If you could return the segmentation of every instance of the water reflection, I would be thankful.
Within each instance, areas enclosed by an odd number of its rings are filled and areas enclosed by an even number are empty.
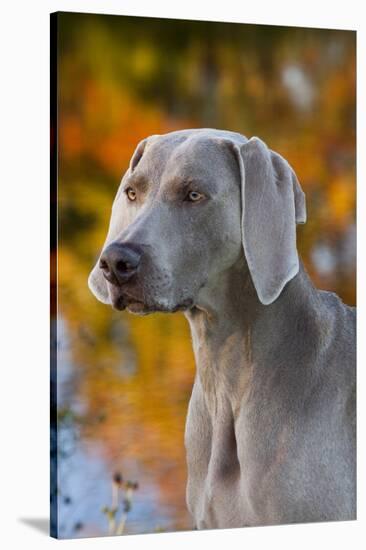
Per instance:
[[[178,320],[158,317],[157,330],[150,330],[157,323],[147,320],[148,330],[140,322],[145,320],[125,316],[111,325],[110,350],[104,348],[106,357],[103,365],[91,365],[82,356],[83,343],[91,346],[92,330],[85,337],[85,327],[75,332],[62,316],[58,321],[58,512],[60,537],[94,536],[107,534],[107,520],[101,509],[110,505],[112,478],[115,471],[121,471],[125,478],[139,481],[139,488],[134,494],[132,508],[128,515],[125,533],[137,533],[191,528],[191,523],[185,507],[185,463],[183,441],[184,418],[192,380],[192,364],[184,365],[185,376],[174,374],[176,366],[180,367],[183,356],[179,356],[179,348],[174,361],[170,362],[177,330],[186,336],[185,320],[178,316]],[[139,354],[133,347],[133,341],[149,340]],[[158,337],[162,330],[164,334],[164,347]]]

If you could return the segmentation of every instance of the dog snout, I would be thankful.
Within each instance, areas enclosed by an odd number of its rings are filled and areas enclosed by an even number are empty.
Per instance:
[[[99,266],[106,280],[115,285],[120,285],[130,280],[136,273],[141,260],[142,252],[141,248],[136,245],[119,243],[112,243],[105,249],[100,258],[99,262]]]

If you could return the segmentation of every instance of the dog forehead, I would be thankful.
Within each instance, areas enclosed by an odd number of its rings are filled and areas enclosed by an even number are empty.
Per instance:
[[[129,177],[141,179],[148,182],[149,186],[160,187],[163,182],[188,180],[215,181],[219,179],[230,181],[232,175],[237,180],[237,163],[234,157],[231,144],[241,145],[247,141],[246,137],[240,134],[224,130],[208,129],[194,129],[170,132],[166,134],[149,136],[146,141],[146,146],[141,157]]]
[[[233,169],[234,160],[231,148],[228,145],[229,140],[225,137],[211,132],[196,132],[175,133],[166,135],[155,141],[147,148],[146,157],[151,170],[153,164],[155,169],[159,171],[159,178],[164,180],[180,176],[185,179],[189,179],[197,177],[201,179],[224,177]]]
[[[158,136],[152,136],[147,139],[147,143],[143,153],[138,163],[133,170],[131,175],[134,177],[146,179],[151,183],[157,183],[159,182],[169,160],[177,147],[183,143],[187,138],[183,135],[175,135],[175,133]]]

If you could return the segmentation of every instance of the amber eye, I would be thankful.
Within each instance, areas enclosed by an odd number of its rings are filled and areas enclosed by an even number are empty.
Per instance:
[[[130,187],[128,187],[125,191],[125,192],[127,196],[130,201],[135,201],[137,196],[135,191]]]
[[[200,193],[196,191],[190,191],[187,196],[186,200],[190,201],[191,202],[196,202],[203,198],[203,195]]]

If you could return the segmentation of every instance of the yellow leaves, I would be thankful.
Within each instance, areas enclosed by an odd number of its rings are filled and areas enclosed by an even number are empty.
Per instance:
[[[307,188],[313,187],[317,188],[324,180],[327,174],[327,165],[326,167],[324,156],[320,153],[318,148],[312,144],[299,146],[292,139],[291,142],[287,147],[280,147],[281,153],[288,161],[295,171],[300,182],[305,192]]]
[[[142,79],[146,78],[150,78],[157,69],[157,65],[156,54],[154,50],[147,44],[140,44],[131,52],[133,69],[136,76]]]
[[[324,85],[324,92],[322,96],[323,106],[326,107],[328,112],[337,110],[345,103],[353,99],[353,96],[355,92],[355,84],[354,73],[352,70],[352,63],[348,63],[348,66],[345,66],[343,70],[332,74],[326,81]],[[332,118],[335,122],[336,117]]]
[[[82,153],[84,148],[82,128],[81,127],[80,121],[74,114],[65,114],[65,116],[61,117],[59,132],[59,153],[64,159],[71,158],[77,158]]]
[[[163,126],[164,114],[153,106],[149,107],[141,104],[126,91],[112,86],[107,82],[96,82],[89,79],[84,82],[83,91],[83,103],[74,110],[70,110],[61,100],[60,105],[60,169],[63,174],[64,162],[78,162],[83,156],[92,159],[104,170],[118,181],[128,163],[137,142],[148,135],[161,132]]]
[[[247,91],[257,102],[259,98],[264,96],[266,92],[266,87],[264,79],[262,78],[260,74],[252,73],[247,76],[245,80],[245,85]]]
[[[327,192],[328,208],[329,215],[331,219],[329,221],[339,230],[346,229],[349,224],[354,220],[355,212],[355,191],[354,178],[350,175],[346,174],[334,178],[329,184]]]

